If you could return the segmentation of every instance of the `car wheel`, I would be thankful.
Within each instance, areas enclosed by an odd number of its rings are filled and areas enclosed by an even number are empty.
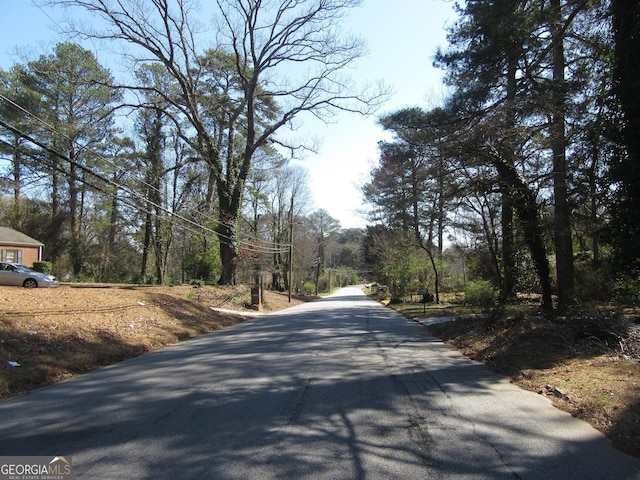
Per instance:
[[[26,288],[37,288],[38,284],[36,280],[32,279],[27,279],[23,282],[23,286]]]

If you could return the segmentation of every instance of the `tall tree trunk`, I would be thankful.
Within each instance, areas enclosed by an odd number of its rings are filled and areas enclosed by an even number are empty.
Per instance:
[[[164,262],[164,250],[165,234],[164,229],[165,223],[163,220],[163,211],[162,207],[163,201],[161,174],[162,167],[160,155],[153,157],[154,164],[152,173],[153,177],[151,193],[150,197],[154,212],[152,225],[154,253],[155,252],[156,282],[159,286],[165,283],[164,271],[165,273]]]
[[[219,218],[216,230],[220,245],[220,256],[222,267],[222,271],[218,281],[219,285],[237,285],[237,272],[239,249],[237,234],[237,215],[240,207],[233,206],[233,202],[228,202],[225,195],[220,197],[220,212],[227,212],[227,216]],[[234,211],[235,215],[229,216]]]
[[[486,239],[487,247],[495,272],[496,278],[499,284],[499,287],[503,292],[504,288],[504,278],[499,259],[499,243],[496,236],[493,218],[487,218],[487,215],[481,214],[480,217],[481,218],[483,231]],[[503,197],[507,199],[508,195],[505,191]],[[489,212],[489,217],[492,217]]]
[[[164,235],[163,206],[166,202],[163,188],[164,165],[162,153],[164,148],[163,124],[164,114],[161,108],[154,108],[144,120],[144,138],[146,142],[145,163],[145,180],[148,187],[146,191],[147,207],[147,213],[145,223],[145,234],[141,275],[144,280],[147,272],[150,247],[153,245],[155,264],[156,283],[160,285],[164,284],[164,258]]]
[[[221,181],[220,174],[216,169],[211,166],[215,164],[217,156],[213,159],[206,162],[209,167],[208,172],[208,179],[205,203],[205,213],[208,214],[212,213],[214,209],[214,201],[216,189],[220,188],[217,182]],[[224,147],[224,133],[223,129],[220,129],[216,143],[216,152],[222,151]],[[233,125],[230,125],[230,130],[227,136],[228,142],[233,142],[233,138],[230,136],[235,134],[235,130]],[[228,147],[233,149],[233,143]]]
[[[116,187],[111,203],[110,220],[108,230],[107,241],[105,246],[104,263],[104,268],[103,268],[105,280],[110,282],[113,272],[113,262],[114,254],[117,229],[118,211],[118,192]],[[118,181],[118,173],[114,171],[113,178],[114,183]]]
[[[217,231],[219,237],[220,247],[220,256],[222,264],[222,270],[221,275],[218,281],[218,285],[237,285],[238,248],[236,234],[236,228],[235,223],[225,223],[221,221],[218,226]]]
[[[613,171],[614,178],[620,185],[615,205],[612,227],[612,242],[616,249],[616,254],[619,264],[627,272],[640,271],[640,249],[638,249],[638,238],[640,238],[640,224],[637,220],[640,216],[640,134],[640,54],[640,3],[636,0],[612,0],[611,5],[615,38],[615,65],[616,91],[624,117],[624,138],[626,145],[627,155]]]
[[[550,269],[547,257],[542,228],[534,195],[518,174],[513,164],[507,163],[497,152],[491,151],[490,156],[491,160],[498,173],[503,191],[507,193],[516,212],[525,240],[530,252],[539,280],[542,293],[542,308],[547,312],[551,312],[553,308],[552,299],[552,291],[550,277]]]
[[[446,186],[445,177],[445,169],[444,162],[440,155],[438,158],[438,194],[437,217],[437,237],[438,241],[437,246],[438,258],[442,261],[444,248],[444,242],[445,220],[446,216],[445,209],[446,203],[445,190]]]
[[[506,303],[515,296],[515,276],[516,272],[515,259],[515,248],[513,222],[513,218],[514,210],[508,195],[502,194],[501,220],[502,240],[502,260],[503,274],[501,296],[501,300]]]
[[[237,270],[239,249],[239,245],[237,235],[237,224],[240,202],[240,194],[235,190],[238,188],[228,184],[229,182],[219,178],[217,183],[218,185],[219,207],[220,209],[218,223],[216,230],[220,245],[220,256],[222,267],[222,271],[218,281],[218,285],[237,285]]]
[[[241,171],[235,171],[239,167],[234,160],[235,153],[235,122],[231,121],[229,125],[227,155],[227,172],[224,178],[218,177],[217,181],[220,215],[217,231],[220,243],[220,256],[223,270],[217,284],[224,285],[236,285],[239,248],[237,240],[237,221],[240,211],[242,195],[244,190],[244,183],[248,173],[248,164],[246,170],[243,166]],[[251,153],[248,147],[252,144],[255,133],[250,126],[247,137],[247,145],[243,154],[246,163],[251,161]]]
[[[513,222],[513,207],[511,199],[509,195],[503,192],[502,197],[501,227],[502,231],[502,253],[503,275],[501,298],[502,302],[507,302],[515,296],[515,280],[516,276],[515,255],[515,244]],[[508,148],[506,161],[513,165],[515,164],[515,140],[514,140],[516,120],[515,115],[517,60],[515,56],[515,52],[509,52],[511,56],[509,59],[507,67],[507,86],[506,99],[507,97],[505,128],[507,132],[508,138],[507,142]]]
[[[590,200],[590,220],[592,228],[591,235],[591,245],[593,254],[593,258],[592,262],[594,267],[598,267],[600,263],[600,252],[599,248],[600,242],[600,235],[598,205],[599,194],[597,174],[597,170],[599,162],[599,153],[598,142],[594,139],[591,151],[591,164],[587,170]]]
[[[165,281],[164,274],[164,244],[163,246],[164,238],[162,215],[162,213],[159,208],[155,211],[154,242],[154,246],[156,270],[156,283],[159,285],[163,285]]]
[[[147,212],[145,216],[144,233],[142,254],[140,276],[140,280],[146,283],[146,279],[148,270],[148,266],[149,254],[151,243],[152,225],[151,205],[147,201]]]
[[[59,259],[62,246],[62,228],[63,222],[59,222],[61,215],[60,207],[59,176],[58,170],[60,161],[56,155],[50,154],[49,159],[52,165],[51,172],[51,231],[50,238],[53,245],[49,244],[49,260],[55,265]]]
[[[22,180],[21,176],[22,168],[21,164],[20,145],[23,141],[17,134],[14,138],[13,147],[12,169],[13,175],[13,196],[14,200],[11,213],[11,221],[14,226],[20,230],[22,230],[22,226],[21,221],[22,217],[21,212],[21,186]]]
[[[426,252],[429,258],[432,267],[434,272],[434,287],[435,293],[434,299],[436,304],[440,304],[439,291],[439,285],[440,281],[439,272],[432,249],[432,243],[430,242],[426,244],[420,233],[419,223],[417,218],[414,218],[414,222],[413,233],[416,241],[418,245],[422,250]]]
[[[420,196],[418,183],[415,168],[412,172],[411,185],[411,220],[414,238],[418,246],[427,253],[434,272],[435,296],[435,303],[439,305],[439,272],[433,251],[434,223],[437,223],[438,237],[440,241],[440,233],[441,221],[440,213],[438,208],[439,198],[436,199],[431,216],[426,243],[420,231],[420,206],[417,200]],[[442,253],[440,248],[442,244],[440,243],[438,247],[439,258],[441,258]],[[444,169],[440,168],[438,174],[440,180]],[[437,197],[442,195],[443,189],[441,189],[436,193]],[[441,185],[439,180],[438,182],[439,188]]]
[[[428,248],[421,242],[421,248],[426,252],[429,257],[432,267],[434,271],[434,287],[435,291],[434,300],[436,304],[440,304],[439,289],[440,278],[439,277],[439,271],[436,264],[434,256],[429,248]]]
[[[551,0],[551,24],[553,73],[552,110],[550,130],[553,165],[554,213],[554,240],[556,259],[558,304],[559,311],[565,311],[574,302],[574,268],[570,213],[568,199],[565,124],[566,94],[564,44],[563,24],[562,19],[561,0]]]
[[[21,163],[20,148],[22,141],[20,137],[16,134],[13,148],[13,158],[12,162],[13,180],[13,191],[15,204],[18,205],[21,197]]]
[[[69,191],[69,211],[70,233],[70,249],[71,263],[74,275],[78,275],[82,272],[83,257],[80,236],[79,201],[78,174],[77,159],[73,146],[69,150],[69,160],[70,158],[68,185]]]

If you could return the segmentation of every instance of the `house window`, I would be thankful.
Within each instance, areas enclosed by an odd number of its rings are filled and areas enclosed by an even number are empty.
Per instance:
[[[22,250],[14,249],[1,249],[1,262],[18,263],[22,263]]]

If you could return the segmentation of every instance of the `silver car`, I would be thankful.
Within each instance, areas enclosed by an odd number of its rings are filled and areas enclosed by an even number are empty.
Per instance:
[[[59,280],[54,276],[34,271],[20,264],[0,262],[0,285],[11,286],[22,286],[26,288],[47,287],[55,287],[59,286]]]

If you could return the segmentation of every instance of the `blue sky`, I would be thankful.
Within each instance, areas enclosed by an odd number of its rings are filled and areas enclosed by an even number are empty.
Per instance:
[[[381,79],[393,89],[393,95],[377,114],[388,113],[407,106],[433,107],[443,97],[442,72],[432,66],[432,58],[438,46],[446,47],[446,27],[456,19],[451,0],[364,0],[362,6],[352,11],[343,28],[363,38],[367,43],[369,54],[358,62],[354,80],[364,83]],[[339,221],[344,228],[361,227],[366,223],[357,212],[362,209],[359,187],[367,178],[368,173],[378,158],[377,142],[389,137],[376,124],[376,116],[367,118],[351,114],[340,114],[330,126],[306,119],[302,129],[303,134],[319,139],[320,153],[307,155],[301,163],[309,170],[313,201],[312,209],[322,208]],[[0,0],[2,27],[0,31],[0,68],[7,69],[13,64],[31,58],[50,52],[55,43],[62,40],[55,31],[55,23],[61,16],[59,12],[37,7],[32,0]],[[99,60],[107,66],[102,54],[98,54]]]

